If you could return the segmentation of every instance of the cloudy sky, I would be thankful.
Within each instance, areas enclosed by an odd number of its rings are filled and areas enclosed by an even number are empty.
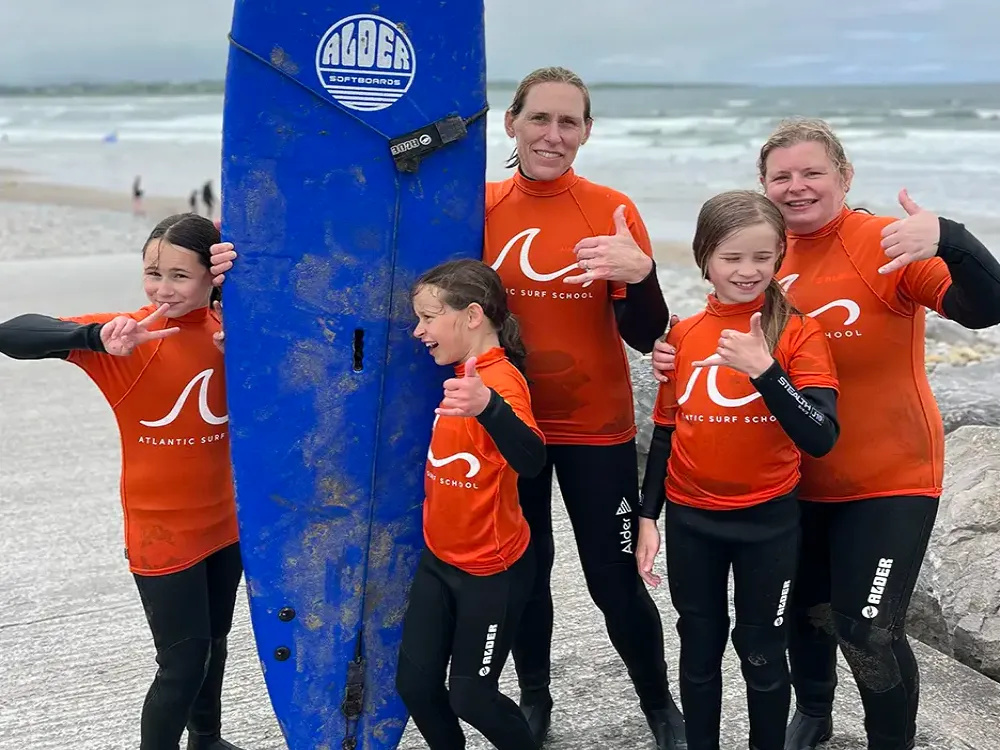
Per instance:
[[[785,83],[934,81],[1000,80],[1000,47],[995,40],[1000,24],[1000,2],[993,0],[717,0],[686,2],[673,0],[486,0],[489,78],[513,80],[539,64],[563,64],[578,70],[587,80]],[[32,84],[75,81],[222,79],[233,0],[0,0],[0,84]],[[370,5],[358,0],[359,10]]]

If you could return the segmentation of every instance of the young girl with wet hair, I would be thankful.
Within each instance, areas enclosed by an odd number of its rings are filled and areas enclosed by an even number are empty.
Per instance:
[[[122,444],[121,498],[125,529],[125,551],[153,637],[158,668],[141,710],[140,750],[177,750],[184,728],[188,730],[188,750],[239,750],[221,738],[221,695],[227,646],[242,569],[230,461],[218,296],[209,271],[210,247],[219,241],[219,232],[210,220],[186,213],[167,217],[154,228],[143,247],[143,285],[149,304],[133,312],[91,314],[59,319],[37,314],[25,314],[0,324],[0,353],[18,360],[61,359],[78,366],[93,380],[115,413]]]
[[[944,474],[944,428],[924,364],[927,308],[969,329],[982,329],[1000,323],[1000,263],[965,226],[920,207],[904,189],[898,196],[904,217],[878,216],[846,206],[855,172],[838,137],[823,120],[795,118],[781,122],[763,145],[757,163],[762,190],[786,219],[788,247],[779,278],[790,299],[826,330],[841,385],[838,409],[843,434],[831,453],[819,460],[804,455],[800,491],[803,543],[796,591],[788,608],[791,621],[789,656],[797,707],[788,729],[786,750],[812,750],[834,734],[832,711],[837,682],[836,655],[839,643],[863,701],[868,750],[908,750],[914,746],[919,699],[919,669],[904,628],[908,606],[938,510]],[[658,378],[672,377],[672,353],[668,343],[657,343],[653,361]]]
[[[547,445],[547,463],[536,476],[521,476],[519,493],[537,556],[537,575],[512,648],[520,690],[519,702],[539,745],[549,732],[553,702],[550,686],[554,609],[550,583],[555,547],[552,522],[552,479],[557,479],[572,527],[588,592],[603,615],[611,644],[620,656],[659,750],[680,750],[683,746],[683,720],[669,689],[660,613],[636,571],[634,551],[639,484],[635,438],[634,401],[625,344],[647,353],[666,329],[669,315],[658,280],[649,235],[634,202],[618,190],[589,181],[572,168],[577,155],[589,138],[593,124],[590,93],[579,76],[563,67],[545,67],[531,72],[520,82],[505,115],[505,132],[516,144],[508,166],[516,170],[507,180],[487,184],[483,261],[498,272],[511,310],[518,317],[528,353],[524,366],[530,386],[534,413]],[[234,266],[236,251],[229,242],[213,248],[212,267],[219,285]]]
[[[519,505],[517,478],[535,476],[545,464],[545,443],[532,415],[528,386],[521,371],[525,355],[516,320],[508,309],[505,289],[495,271],[479,261],[463,260],[444,263],[421,276],[413,287],[412,303],[418,321],[413,334],[422,341],[437,364],[454,368],[454,376],[444,382],[443,398],[435,413],[426,465],[423,522],[425,545],[410,591],[397,669],[397,690],[431,750],[461,750],[467,746],[459,718],[476,728],[499,750],[529,750],[536,747],[529,725],[517,704],[499,692],[498,681],[535,576],[535,559],[528,526]]]
[[[730,569],[734,578],[735,623],[730,634],[746,681],[752,750],[782,750],[791,692],[786,654],[785,609],[794,584],[799,542],[799,511],[796,492],[801,454],[821,456],[830,451],[839,436],[836,416],[837,382],[826,338],[819,325],[789,304],[775,278],[785,250],[785,225],[779,210],[762,195],[747,191],[728,191],[707,201],[699,214],[693,245],[696,261],[714,288],[705,310],[672,326],[667,339],[676,349],[675,375],[660,387],[654,413],[654,433],[644,476],[637,558],[640,573],[651,586],[660,584],[651,567],[660,543],[656,520],[667,503],[665,524],[668,582],[680,637],[680,688],[689,750],[719,750],[723,657],[730,630],[728,588]]]

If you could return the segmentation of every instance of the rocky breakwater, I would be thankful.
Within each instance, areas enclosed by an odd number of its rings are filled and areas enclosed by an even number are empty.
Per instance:
[[[931,385],[943,418],[946,434],[964,425],[1000,426],[1000,330],[971,331],[932,312],[928,312],[926,330],[926,367]],[[706,295],[710,288],[695,268],[664,267],[657,271],[672,313],[684,318],[704,308]],[[644,462],[652,430],[651,415],[656,396],[658,382],[653,378],[650,358],[626,347],[629,356],[635,399],[635,411],[639,434],[638,440],[640,459]]]
[[[963,426],[948,435],[946,441],[944,490],[937,518],[909,611],[908,628],[911,635],[991,678],[1000,682],[1000,427]]]
[[[909,613],[908,630],[916,638],[1000,682],[1000,330],[970,331],[929,311],[926,328],[926,370],[944,421],[946,434],[946,475],[941,508]],[[650,357],[629,349],[637,421],[640,471],[644,469],[652,428],[651,416],[658,385],[652,374]],[[683,318],[703,309],[708,286],[693,268],[662,268],[658,274],[672,311]]]

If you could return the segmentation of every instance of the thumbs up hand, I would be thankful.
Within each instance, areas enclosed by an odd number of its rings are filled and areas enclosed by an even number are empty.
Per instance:
[[[881,245],[886,255],[891,261],[879,268],[879,273],[884,274],[892,273],[915,261],[924,260],[934,257],[937,253],[940,239],[940,227],[938,215],[925,210],[909,197],[905,188],[899,192],[898,201],[908,216],[885,227],[881,232],[882,240]]]
[[[710,367],[716,365],[726,366],[755,378],[761,375],[770,367],[774,360],[768,348],[761,323],[761,313],[756,311],[750,319],[750,332],[745,333],[730,329],[724,330],[721,335],[716,353],[705,359],[693,363],[693,367]]]
[[[444,397],[440,405],[435,411],[436,415],[445,416],[476,417],[484,411],[488,404],[491,396],[491,391],[485,385],[476,371],[476,358],[472,357],[464,364],[464,376],[460,378],[450,378],[444,382]]]
[[[574,248],[578,266],[584,273],[563,277],[563,282],[569,284],[586,284],[599,279],[635,283],[642,281],[651,271],[653,262],[638,245],[632,235],[625,216],[625,205],[619,205],[613,215],[614,233],[610,235],[601,235],[580,240]]]

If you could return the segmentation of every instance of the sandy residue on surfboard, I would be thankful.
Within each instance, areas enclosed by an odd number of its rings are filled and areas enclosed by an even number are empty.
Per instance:
[[[281,47],[276,45],[272,49],[270,55],[271,64],[276,68],[282,72],[292,76],[298,74],[300,69],[297,63],[294,62],[285,50]]]

